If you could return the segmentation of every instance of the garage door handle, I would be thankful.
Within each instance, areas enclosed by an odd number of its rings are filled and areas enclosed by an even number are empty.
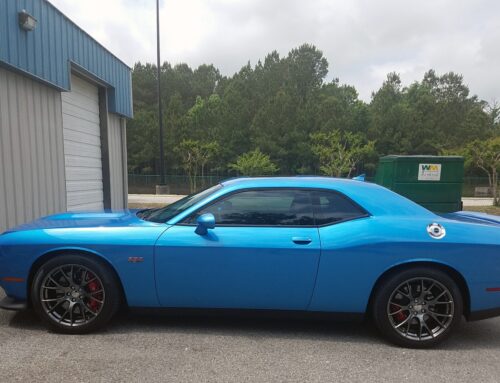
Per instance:
[[[312,242],[311,238],[303,237],[294,237],[293,236],[292,241],[297,244],[304,245],[308,244]]]

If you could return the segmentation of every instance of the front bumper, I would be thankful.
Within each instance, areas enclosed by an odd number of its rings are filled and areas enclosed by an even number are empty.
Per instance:
[[[0,307],[1,309],[18,311],[27,309],[28,306],[26,301],[19,301],[13,298],[9,297],[4,297],[0,302]]]

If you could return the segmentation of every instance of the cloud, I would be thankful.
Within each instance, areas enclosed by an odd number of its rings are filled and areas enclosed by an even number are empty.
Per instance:
[[[426,70],[433,68],[439,73],[453,71],[463,74],[473,93],[488,101],[499,99],[500,68],[500,24],[497,16],[500,12],[500,2],[487,1],[441,0],[413,2],[397,0],[353,0],[349,1],[333,0],[163,0],[161,4],[161,37],[162,59],[173,63],[186,62],[193,67],[203,63],[213,63],[224,74],[231,75],[249,61],[253,64],[275,49],[283,55],[293,48],[305,42],[314,44],[323,51],[330,64],[329,80],[336,77],[343,83],[354,84],[363,99],[369,100],[372,91],[377,89],[391,70],[400,73],[405,84],[421,79]],[[89,0],[77,2],[70,0],[50,0],[54,5],[118,56],[130,65],[138,61],[156,62],[155,0]]]

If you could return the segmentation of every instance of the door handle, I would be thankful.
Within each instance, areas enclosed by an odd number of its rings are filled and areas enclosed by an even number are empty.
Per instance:
[[[304,245],[308,244],[312,242],[311,238],[305,237],[292,237],[292,241],[297,244]]]

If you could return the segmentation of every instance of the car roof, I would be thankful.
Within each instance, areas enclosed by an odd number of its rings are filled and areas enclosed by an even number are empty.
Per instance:
[[[348,185],[354,183],[358,183],[362,187],[372,187],[369,185],[376,185],[367,182],[350,179],[320,176],[278,176],[276,177],[241,177],[226,179],[221,182],[222,186],[243,185],[247,188],[251,183],[252,187],[256,187],[260,186],[265,187],[278,187],[282,186],[299,187],[305,187],[312,188],[316,187],[321,188],[329,188],[333,185]]]
[[[294,177],[242,177],[225,180],[221,182],[224,190],[220,193],[226,193],[233,190],[252,188],[275,188],[280,187],[289,188],[300,188],[327,189],[336,191],[345,195],[353,200],[373,215],[419,215],[436,216],[426,209],[410,200],[379,185],[373,183],[350,179],[319,176],[296,176]]]

